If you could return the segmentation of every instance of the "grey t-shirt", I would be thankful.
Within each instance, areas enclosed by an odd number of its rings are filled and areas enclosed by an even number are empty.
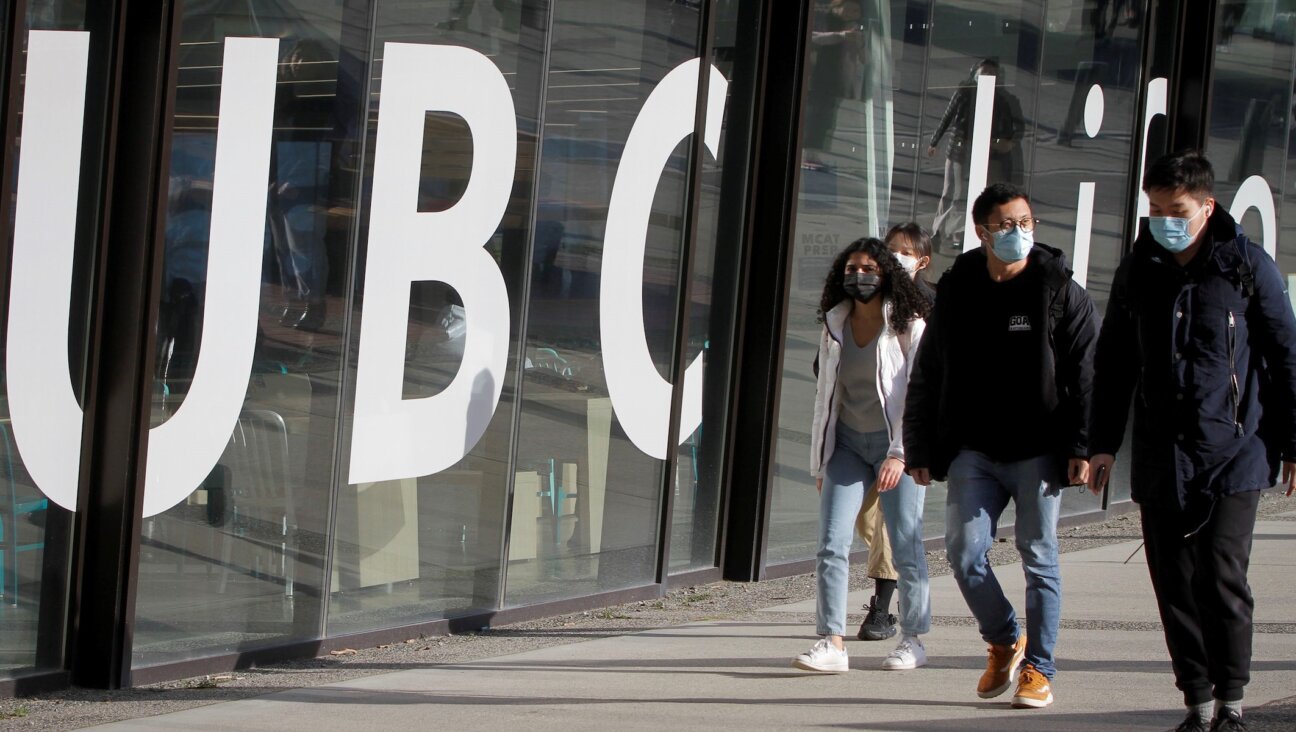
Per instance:
[[[863,433],[883,431],[887,429],[877,386],[877,337],[862,346],[856,343],[849,320],[845,326],[838,386],[842,393],[839,421],[852,430]]]

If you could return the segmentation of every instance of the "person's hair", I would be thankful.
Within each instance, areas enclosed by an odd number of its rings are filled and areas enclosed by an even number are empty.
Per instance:
[[[854,241],[837,255],[826,278],[818,312],[818,321],[822,323],[827,313],[834,307],[849,297],[844,288],[844,270],[851,256],[857,253],[864,253],[875,261],[883,278],[878,293],[892,304],[889,324],[896,333],[905,333],[913,319],[928,317],[932,305],[881,239],[865,237]]]
[[[910,221],[894,225],[884,235],[883,240],[888,246],[893,238],[900,236],[906,238],[912,248],[917,254],[918,258],[926,257],[930,258],[932,254],[932,235],[918,223]],[[924,272],[920,270],[915,277],[925,278]]]
[[[987,57],[977,60],[970,69],[970,75],[976,77],[981,69],[985,67],[993,67],[996,71],[1001,68],[997,58],[993,57]]]
[[[987,224],[990,213],[995,208],[1017,199],[1023,199],[1029,204],[1030,200],[1028,195],[1023,190],[1012,184],[1000,182],[988,186],[976,199],[973,205],[972,212],[973,222],[983,226]]]
[[[1214,175],[1212,165],[1206,157],[1196,150],[1186,150],[1162,156],[1149,165],[1144,176],[1142,187],[1145,192],[1158,189],[1172,191],[1181,189],[1200,200],[1213,194]]]

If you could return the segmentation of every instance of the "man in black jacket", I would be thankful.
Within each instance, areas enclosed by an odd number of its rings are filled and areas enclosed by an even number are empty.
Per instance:
[[[1072,280],[1061,252],[1032,242],[1036,222],[1025,193],[1008,183],[990,185],[974,202],[973,217],[983,247],[962,254],[939,282],[936,302],[911,375],[904,416],[904,445],[909,473],[922,485],[948,476],[946,546],[955,578],[989,648],[988,666],[976,689],[981,698],[998,697],[1017,681],[1013,707],[1043,707],[1052,703],[1053,653],[1060,617],[1060,577],[1056,531],[1063,486],[1086,481],[1093,348],[1097,335],[1095,308],[1086,291]],[[986,558],[1000,516],[1010,499],[1016,506],[1015,534],[1027,581],[1027,633],[1021,636],[1012,604],[1006,598]]]
[[[1289,496],[1296,479],[1296,371],[1296,320],[1275,263],[1214,200],[1212,165],[1197,152],[1167,155],[1149,166],[1142,186],[1149,196],[1151,219],[1117,272],[1096,355],[1095,411],[1091,436],[1091,488],[1103,488],[1123,439],[1130,403],[1135,394],[1132,481],[1133,498],[1140,506],[1146,555],[1176,679],[1189,711],[1179,730],[1242,730],[1241,701],[1249,678],[1253,601],[1246,578],[1259,492],[1274,483],[1279,456]]]

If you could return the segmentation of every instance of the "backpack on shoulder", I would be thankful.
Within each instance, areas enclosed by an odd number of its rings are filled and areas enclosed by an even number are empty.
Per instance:
[[[1281,445],[1277,439],[1279,430],[1275,419],[1265,408],[1265,394],[1273,391],[1273,379],[1262,354],[1257,357],[1253,356],[1253,364],[1258,373],[1259,401],[1261,405],[1261,415],[1257,433],[1266,448],[1266,457],[1269,467],[1269,482],[1272,486],[1278,482],[1281,463]],[[1250,334],[1257,330],[1251,326],[1254,321],[1252,311],[1257,306],[1255,276],[1246,245],[1235,237],[1234,242],[1239,258],[1236,283],[1247,302],[1245,314]]]

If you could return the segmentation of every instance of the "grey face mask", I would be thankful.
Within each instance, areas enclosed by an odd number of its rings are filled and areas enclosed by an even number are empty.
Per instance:
[[[873,299],[881,288],[881,276],[876,274],[855,273],[845,275],[843,286],[847,294],[857,301],[866,303]]]

